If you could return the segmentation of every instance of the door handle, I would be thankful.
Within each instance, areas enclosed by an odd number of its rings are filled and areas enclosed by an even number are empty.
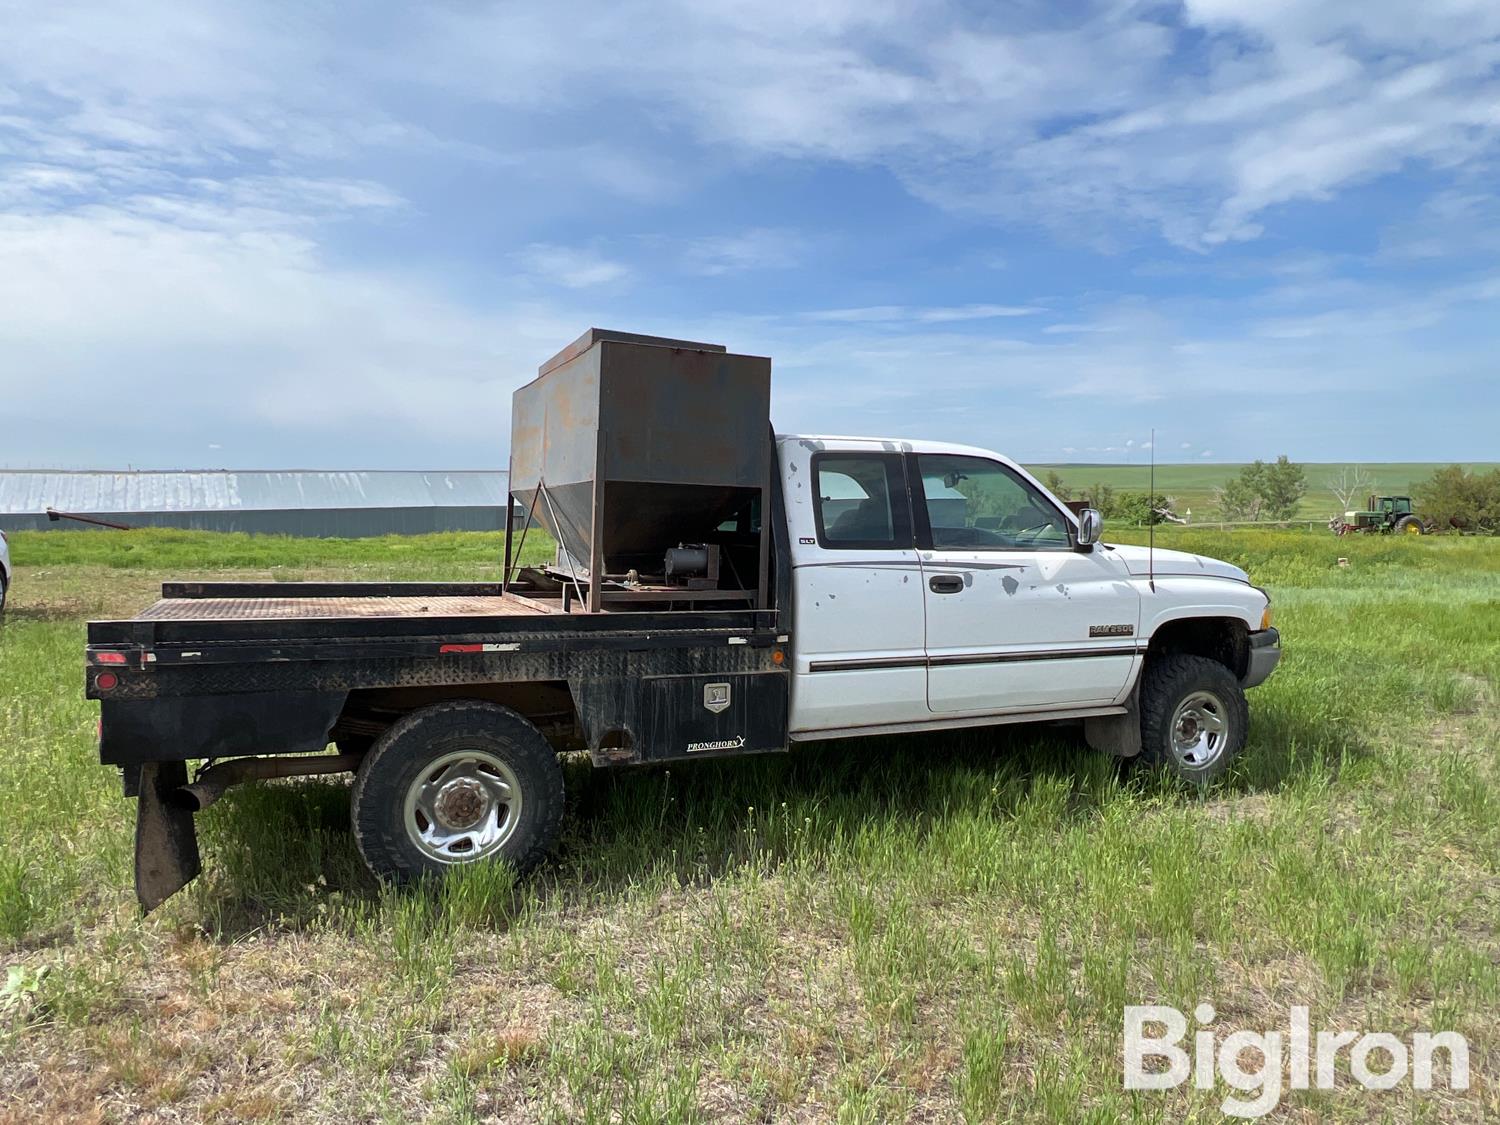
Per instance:
[[[929,587],[932,592],[942,594],[961,592],[966,584],[960,575],[944,574],[933,575],[929,580]]]

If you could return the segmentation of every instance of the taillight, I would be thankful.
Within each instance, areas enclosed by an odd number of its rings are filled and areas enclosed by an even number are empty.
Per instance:
[[[118,686],[119,678],[115,673],[106,671],[101,673],[96,677],[95,682],[96,689],[100,691],[109,691]]]
[[[118,652],[97,652],[94,658],[96,663],[100,664],[117,665],[125,665],[128,661],[126,654]]]

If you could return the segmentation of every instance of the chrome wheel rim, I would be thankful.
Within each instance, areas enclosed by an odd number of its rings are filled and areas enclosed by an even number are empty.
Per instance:
[[[1184,698],[1175,711],[1170,728],[1174,756],[1182,767],[1189,770],[1202,770],[1213,764],[1221,755],[1232,734],[1228,710],[1224,703],[1216,694],[1206,691],[1196,691]]]
[[[427,765],[408,788],[403,816],[410,841],[425,855],[443,864],[468,863],[493,855],[504,847],[515,831],[522,805],[522,790],[512,770],[492,753],[463,749],[439,757]]]

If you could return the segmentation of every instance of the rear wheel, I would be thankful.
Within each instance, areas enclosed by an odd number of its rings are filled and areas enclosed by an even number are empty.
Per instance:
[[[1141,689],[1142,761],[1165,769],[1200,788],[1222,774],[1244,745],[1248,728],[1248,708],[1243,689],[1231,671],[1221,663],[1201,656],[1174,654],[1154,658],[1147,664]]]
[[[459,701],[435,705],[411,714],[391,727],[375,744],[362,763],[354,784],[351,813],[356,841],[367,864],[378,877],[405,882],[430,874],[442,874],[455,865],[489,859],[503,859],[521,874],[535,866],[555,843],[564,809],[563,775],[554,750],[530,722],[510,709],[479,701]]]
[[[1406,515],[1396,522],[1394,529],[1398,534],[1419,535],[1425,534],[1425,528],[1420,518],[1414,515]]]

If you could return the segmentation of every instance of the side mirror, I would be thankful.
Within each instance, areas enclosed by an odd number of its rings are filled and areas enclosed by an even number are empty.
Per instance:
[[[1084,508],[1078,514],[1078,527],[1076,539],[1076,544],[1080,547],[1090,547],[1099,541],[1102,530],[1102,517],[1098,509]]]

